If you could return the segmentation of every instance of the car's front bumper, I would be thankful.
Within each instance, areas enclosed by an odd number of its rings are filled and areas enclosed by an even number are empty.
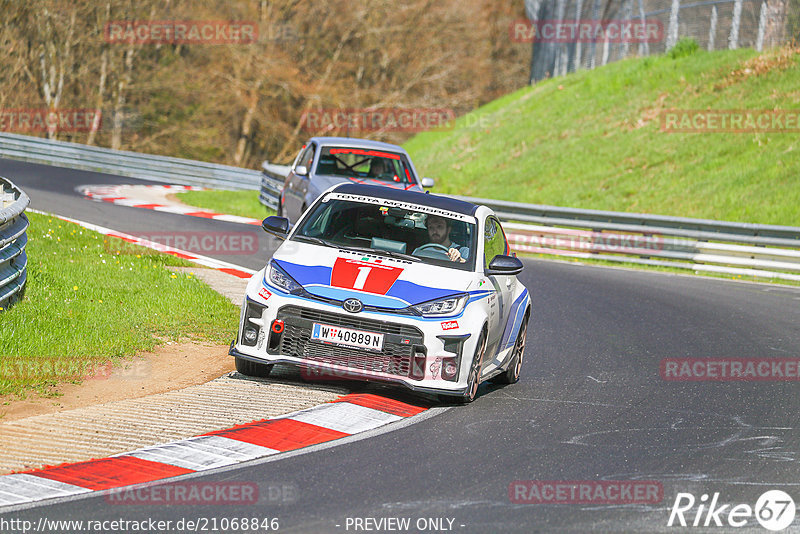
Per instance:
[[[425,318],[414,316],[364,311],[356,314],[350,314],[338,306],[328,303],[280,293],[269,287],[269,298],[258,297],[263,286],[256,275],[249,285],[243,308],[238,335],[231,347],[230,355],[262,364],[286,363],[300,367],[308,379],[331,380],[341,379],[395,383],[420,392],[459,395],[466,391],[468,374],[477,339],[467,326],[472,324],[469,305],[457,318]],[[370,351],[320,343],[309,339],[311,326],[315,322],[384,334],[384,346],[380,352]],[[442,378],[442,365],[446,361],[457,362],[458,371],[454,380]],[[243,330],[247,325],[259,327],[256,343],[244,343]],[[271,328],[276,319],[284,321],[284,331],[279,335],[274,334]]]

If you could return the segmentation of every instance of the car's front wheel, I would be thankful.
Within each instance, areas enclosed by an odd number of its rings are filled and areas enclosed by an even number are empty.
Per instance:
[[[252,377],[265,378],[269,376],[272,370],[273,366],[272,364],[264,364],[255,362],[237,357],[236,356],[235,361],[236,370],[241,374]]]
[[[511,359],[508,367],[505,372],[495,377],[494,382],[500,384],[512,384],[517,382],[520,377],[523,360],[526,341],[528,316],[526,315],[520,328],[517,339],[514,346]]]
[[[469,373],[467,383],[467,389],[462,395],[456,397],[440,395],[440,400],[447,402],[456,402],[464,404],[470,403],[475,400],[480,382],[480,374],[483,360],[486,348],[487,335],[485,330],[482,332],[477,344],[476,350]]]

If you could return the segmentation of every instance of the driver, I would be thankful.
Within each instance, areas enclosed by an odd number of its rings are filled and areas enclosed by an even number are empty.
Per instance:
[[[386,161],[382,158],[373,158],[370,163],[369,176],[372,177],[379,177],[391,171],[387,169]]]
[[[435,215],[428,215],[426,221],[427,231],[432,244],[440,245],[448,249],[447,255],[450,260],[464,263],[469,256],[469,248],[465,246],[461,246],[452,242],[449,237],[451,229],[451,221],[447,218]],[[414,255],[427,245],[424,245],[414,250]]]

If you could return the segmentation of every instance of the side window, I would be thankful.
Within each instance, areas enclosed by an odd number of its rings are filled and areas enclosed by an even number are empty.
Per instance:
[[[301,148],[292,164],[292,169],[294,169],[298,164],[299,166],[302,157],[306,150],[307,146],[305,145]]]
[[[487,268],[492,259],[497,255],[506,253],[506,246],[505,237],[498,221],[494,217],[490,217],[486,220],[484,232],[484,239],[485,267]]]
[[[307,167],[308,171],[311,172],[311,164],[313,163],[315,151],[313,144],[307,147],[298,158],[296,165],[299,166],[303,166]]]
[[[309,173],[311,172],[315,154],[315,145],[311,144],[307,150],[307,152],[304,156],[303,160],[303,164],[307,167]]]

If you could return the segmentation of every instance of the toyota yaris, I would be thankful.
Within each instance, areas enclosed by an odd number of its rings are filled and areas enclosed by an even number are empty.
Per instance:
[[[368,185],[341,184],[322,194],[291,230],[285,217],[269,217],[263,221],[264,229],[284,240],[267,265],[250,279],[243,304],[238,334],[230,349],[240,373],[265,377],[276,363],[294,364],[302,368],[340,373],[357,380],[395,382],[415,390],[471,402],[481,382],[491,379],[506,384],[519,380],[531,307],[529,293],[517,277],[524,265],[510,251],[500,222],[489,208],[441,196]]]
[[[434,187],[433,179],[419,177],[407,152],[397,145],[363,139],[331,137],[313,137],[304,145],[298,154],[287,176],[278,199],[277,213],[293,222],[298,220],[302,214],[324,191],[339,183],[362,183],[404,190],[424,191],[423,187]]]

